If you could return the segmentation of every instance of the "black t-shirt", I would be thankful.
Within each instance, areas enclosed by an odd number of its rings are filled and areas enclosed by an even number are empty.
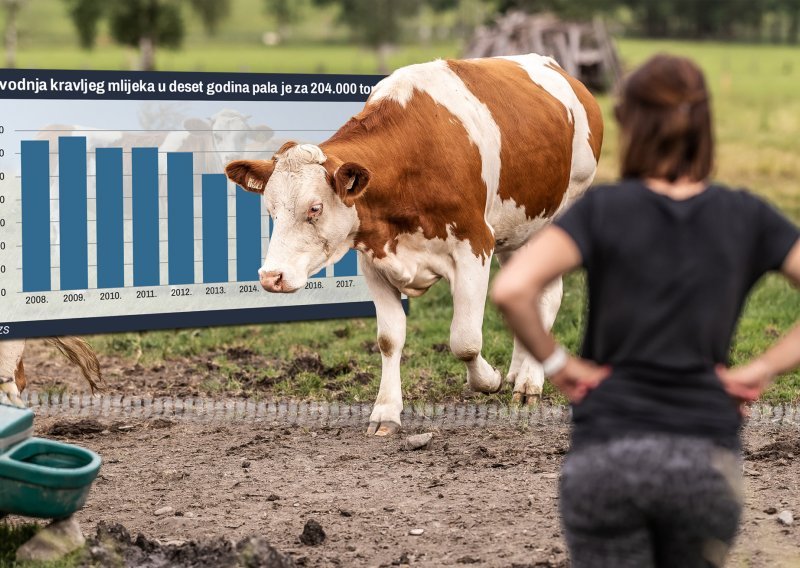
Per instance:
[[[573,445],[640,432],[660,432],[709,437],[726,446],[737,447],[740,422],[737,406],[724,390],[714,368],[717,363],[727,364],[732,336],[745,299],[753,285],[766,272],[779,269],[798,236],[798,229],[777,211],[752,194],[715,185],[686,200],[676,200],[648,189],[639,180],[625,180],[618,184],[595,187],[555,221],[577,243],[588,278],[588,316],[581,356],[612,368],[611,376],[573,408]]]

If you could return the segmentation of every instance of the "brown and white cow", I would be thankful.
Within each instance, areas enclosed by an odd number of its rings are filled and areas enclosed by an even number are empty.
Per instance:
[[[603,132],[602,116],[595,100],[581,83],[570,77],[550,58],[532,55],[468,60],[442,60],[401,68],[375,86],[363,110],[320,145],[286,143],[270,160],[243,160],[230,163],[225,170],[230,179],[245,188],[262,194],[274,223],[274,234],[260,275],[262,286],[270,292],[293,292],[303,288],[308,277],[355,248],[376,307],[382,366],[381,382],[367,434],[386,435],[398,431],[402,407],[400,361],[406,333],[406,319],[400,295],[419,296],[443,277],[450,283],[454,304],[450,343],[451,351],[466,363],[468,386],[482,392],[498,391],[503,377],[482,358],[482,325],[492,254],[502,261],[588,188],[596,172]],[[545,377],[538,362],[516,341],[507,380],[514,384],[514,399],[538,400]],[[554,282],[542,298],[542,314],[549,329],[561,304],[562,282]]]

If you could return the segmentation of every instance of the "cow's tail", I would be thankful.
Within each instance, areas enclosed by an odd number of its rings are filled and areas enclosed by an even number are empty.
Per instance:
[[[51,337],[45,338],[46,342],[56,347],[70,362],[79,367],[84,377],[89,384],[93,394],[99,387],[99,383],[103,382],[100,365],[95,352],[89,344],[81,338],[73,336],[67,336],[63,337]]]

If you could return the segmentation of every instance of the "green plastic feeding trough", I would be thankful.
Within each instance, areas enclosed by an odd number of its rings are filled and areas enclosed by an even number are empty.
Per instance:
[[[101,465],[101,459],[96,453],[81,447],[40,438],[31,437],[33,429],[33,411],[0,404],[0,513],[45,518],[66,518],[83,506]]]

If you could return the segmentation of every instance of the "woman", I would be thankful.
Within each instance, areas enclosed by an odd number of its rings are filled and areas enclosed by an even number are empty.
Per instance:
[[[741,511],[740,404],[757,398],[773,377],[800,364],[800,325],[757,359],[738,369],[727,369],[731,337],[748,291],[765,272],[779,270],[795,283],[800,282],[800,247],[797,228],[756,196],[709,183],[713,162],[713,141],[708,91],[701,70],[688,59],[659,55],[628,77],[615,115],[621,127],[622,159],[620,183],[593,189],[516,254],[495,280],[492,296],[515,333],[545,368],[545,373],[573,404],[572,448],[563,466],[560,494],[562,520],[574,568],[721,566],[734,539]],[[541,325],[537,302],[546,284],[578,266],[586,269],[588,281],[588,317],[581,358],[569,357]]]

